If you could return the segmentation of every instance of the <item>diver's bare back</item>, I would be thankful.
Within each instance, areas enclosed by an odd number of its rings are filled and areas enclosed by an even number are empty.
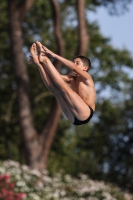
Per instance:
[[[82,98],[84,102],[94,110],[95,110],[95,103],[96,97],[96,93],[94,85],[94,83],[91,76],[90,77],[88,80],[84,80],[80,75],[76,75],[76,76],[71,77],[70,82],[73,90]]]

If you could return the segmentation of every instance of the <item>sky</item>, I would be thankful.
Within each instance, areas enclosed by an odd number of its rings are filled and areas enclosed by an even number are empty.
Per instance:
[[[98,23],[100,27],[100,30],[103,35],[111,38],[111,43],[112,43],[114,47],[119,48],[126,47],[132,54],[133,56],[133,4],[132,2],[129,6],[129,11],[128,11],[124,14],[120,16],[113,16],[109,15],[108,11],[106,8],[102,7],[98,9],[96,13],[89,13],[89,19],[92,20],[96,20]]]
[[[96,20],[98,22],[100,29],[100,31],[104,37],[105,36],[111,38],[111,44],[115,47],[120,49],[124,47],[131,52],[132,58],[133,56],[133,2],[129,7],[129,11],[125,12],[126,13],[120,16],[115,16],[109,15],[108,11],[106,8],[102,7],[98,8],[96,13],[92,12],[89,12],[89,20],[94,21]],[[133,74],[132,70],[128,70],[130,71],[126,71],[129,75],[130,78],[133,78]],[[103,95],[107,94],[108,97],[108,92],[106,91]]]

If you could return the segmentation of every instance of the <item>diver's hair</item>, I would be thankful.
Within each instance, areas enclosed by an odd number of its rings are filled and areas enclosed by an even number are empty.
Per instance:
[[[91,67],[91,63],[90,59],[84,56],[80,55],[76,55],[74,58],[74,59],[79,58],[80,58],[83,63],[84,66],[88,66],[88,68],[87,70],[88,72]]]

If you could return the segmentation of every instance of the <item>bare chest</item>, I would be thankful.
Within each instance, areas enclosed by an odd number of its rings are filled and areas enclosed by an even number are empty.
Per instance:
[[[94,87],[92,83],[93,82],[86,82],[81,79],[83,78],[77,77],[76,77],[72,79],[71,84],[72,89],[81,97],[86,104],[90,106],[95,110],[95,106],[96,92]]]
[[[83,95],[84,93],[84,96],[87,91],[85,91],[89,89],[87,86],[80,77],[77,77],[75,78],[71,81],[71,85],[73,90],[80,95]]]

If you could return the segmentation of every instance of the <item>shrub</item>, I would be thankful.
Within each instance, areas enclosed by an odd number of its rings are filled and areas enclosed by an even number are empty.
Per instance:
[[[5,200],[21,200],[25,197],[25,193],[18,193],[14,191],[15,185],[15,183],[10,181],[10,176],[7,174],[3,175],[0,175],[0,199]]]
[[[40,172],[36,170],[32,170],[25,165],[21,165],[17,162],[9,160],[10,161],[0,162],[0,172],[1,176],[0,185],[0,189],[1,191],[6,188],[6,192],[10,187],[9,193],[15,194],[14,199],[9,199],[3,198],[3,200],[16,200],[15,198],[27,200],[133,200],[133,196],[126,192],[122,192],[120,188],[112,185],[113,184],[107,184],[102,181],[96,181],[92,180],[87,176],[83,174],[79,174],[79,178],[73,178],[69,175],[62,175],[60,172],[53,177],[49,176],[46,170]]]

